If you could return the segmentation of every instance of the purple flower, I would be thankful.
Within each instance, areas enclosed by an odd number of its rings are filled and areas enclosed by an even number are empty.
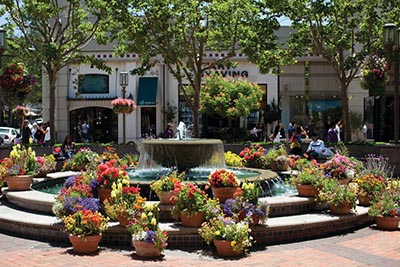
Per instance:
[[[85,198],[77,197],[65,197],[63,204],[64,204],[64,208],[65,212],[67,215],[72,214],[79,210],[90,210],[94,212],[99,210],[100,208],[100,203],[98,199],[96,198],[89,197]]]
[[[90,184],[89,185],[92,190],[93,193],[95,190],[99,185],[99,183],[96,178],[93,178],[90,182]]]
[[[144,241],[147,243],[152,244],[154,243],[155,237],[157,234],[156,232],[152,230],[149,230],[145,233],[147,233],[147,235]]]
[[[75,182],[77,176],[71,176],[67,178],[64,183],[64,187],[68,187],[67,188],[72,186]]]

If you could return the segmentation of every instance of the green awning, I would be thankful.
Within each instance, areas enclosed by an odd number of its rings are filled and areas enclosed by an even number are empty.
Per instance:
[[[139,77],[137,105],[143,106],[146,105],[156,105],[157,90],[158,82],[158,77]]]

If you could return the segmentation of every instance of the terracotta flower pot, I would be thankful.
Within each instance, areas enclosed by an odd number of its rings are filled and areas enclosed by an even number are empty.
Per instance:
[[[364,196],[362,195],[358,195],[358,204],[361,206],[370,206],[370,197],[368,195]]]
[[[212,187],[212,191],[213,193],[214,199],[219,199],[220,204],[221,203],[224,203],[227,199],[232,198],[233,198],[236,191],[236,187]]]
[[[304,184],[296,184],[297,192],[298,190],[298,195],[304,197],[315,197],[319,192],[317,188],[312,185]]]
[[[120,226],[122,227],[126,227],[129,223],[129,217],[127,213],[125,212],[120,216],[118,217],[118,221]]]
[[[204,220],[204,212],[197,212],[196,214],[187,216],[184,212],[181,212],[180,214],[180,218],[183,226],[192,227],[200,227]]]
[[[162,204],[166,205],[170,205],[173,203],[170,200],[170,199],[174,194],[174,192],[172,191],[169,191],[165,192],[158,192],[157,195],[160,201],[159,203]]]
[[[72,244],[74,251],[78,253],[92,253],[97,251],[98,249],[98,245],[101,240],[102,236],[102,234],[87,236],[80,236],[69,234],[69,239]]]
[[[228,257],[233,257],[238,256],[243,254],[243,252],[240,252],[234,251],[231,245],[231,241],[222,240],[218,240],[214,239],[213,242],[216,248],[217,252],[218,255]]]
[[[110,198],[111,197],[111,193],[112,189],[110,188],[106,188],[98,187],[97,189],[99,201],[103,203],[105,200]]]
[[[351,210],[350,203],[345,203],[345,204],[338,206],[332,205],[328,205],[329,207],[330,213],[337,215],[343,215],[350,214]]]
[[[400,216],[391,217],[389,216],[376,216],[375,219],[376,223],[378,228],[382,230],[398,230],[399,228]]]
[[[158,257],[161,255],[161,251],[152,244],[142,241],[132,240],[132,244],[134,247],[137,255],[143,257]]]
[[[20,175],[16,176],[10,176],[6,177],[6,180],[9,192],[10,191],[21,191],[30,190],[30,188],[32,181],[32,176],[26,175]]]

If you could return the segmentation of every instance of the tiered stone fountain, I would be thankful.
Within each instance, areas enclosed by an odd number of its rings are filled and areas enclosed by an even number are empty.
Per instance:
[[[292,195],[288,196],[264,197],[259,200],[264,201],[270,205],[270,217],[265,224],[252,227],[252,233],[258,244],[274,244],[284,242],[290,242],[336,234],[344,231],[371,224],[372,220],[368,217],[367,208],[357,206],[355,213],[350,215],[334,216],[325,212],[323,207],[317,205],[312,198],[307,198]],[[4,187],[3,196],[0,200],[0,231],[35,239],[51,242],[55,241],[68,243],[67,234],[60,231],[62,224],[52,214],[51,208],[54,201],[54,195],[35,190],[16,192],[10,192]],[[140,157],[140,168],[149,168],[155,164],[164,167],[176,166],[183,171],[195,167],[202,166],[223,167],[223,146],[221,140],[146,140],[139,145],[143,147]],[[169,248],[198,248],[203,246],[204,244],[196,228],[188,228],[172,222],[164,222],[160,226],[169,233]],[[111,227],[103,234],[102,245],[129,245],[131,239],[125,228],[121,227],[116,223],[111,223]],[[272,179],[277,177],[276,173],[269,171],[260,171],[253,179]],[[141,181],[134,181],[135,184]]]

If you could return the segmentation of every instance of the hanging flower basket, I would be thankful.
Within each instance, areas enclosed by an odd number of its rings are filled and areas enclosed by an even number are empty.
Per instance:
[[[118,114],[119,113],[125,114],[129,114],[133,112],[136,108],[136,105],[134,101],[129,99],[118,98],[114,100],[110,103],[113,105],[113,111]]]
[[[21,118],[25,117],[29,115],[29,109],[23,106],[16,106],[12,111],[13,114],[17,117]]]

